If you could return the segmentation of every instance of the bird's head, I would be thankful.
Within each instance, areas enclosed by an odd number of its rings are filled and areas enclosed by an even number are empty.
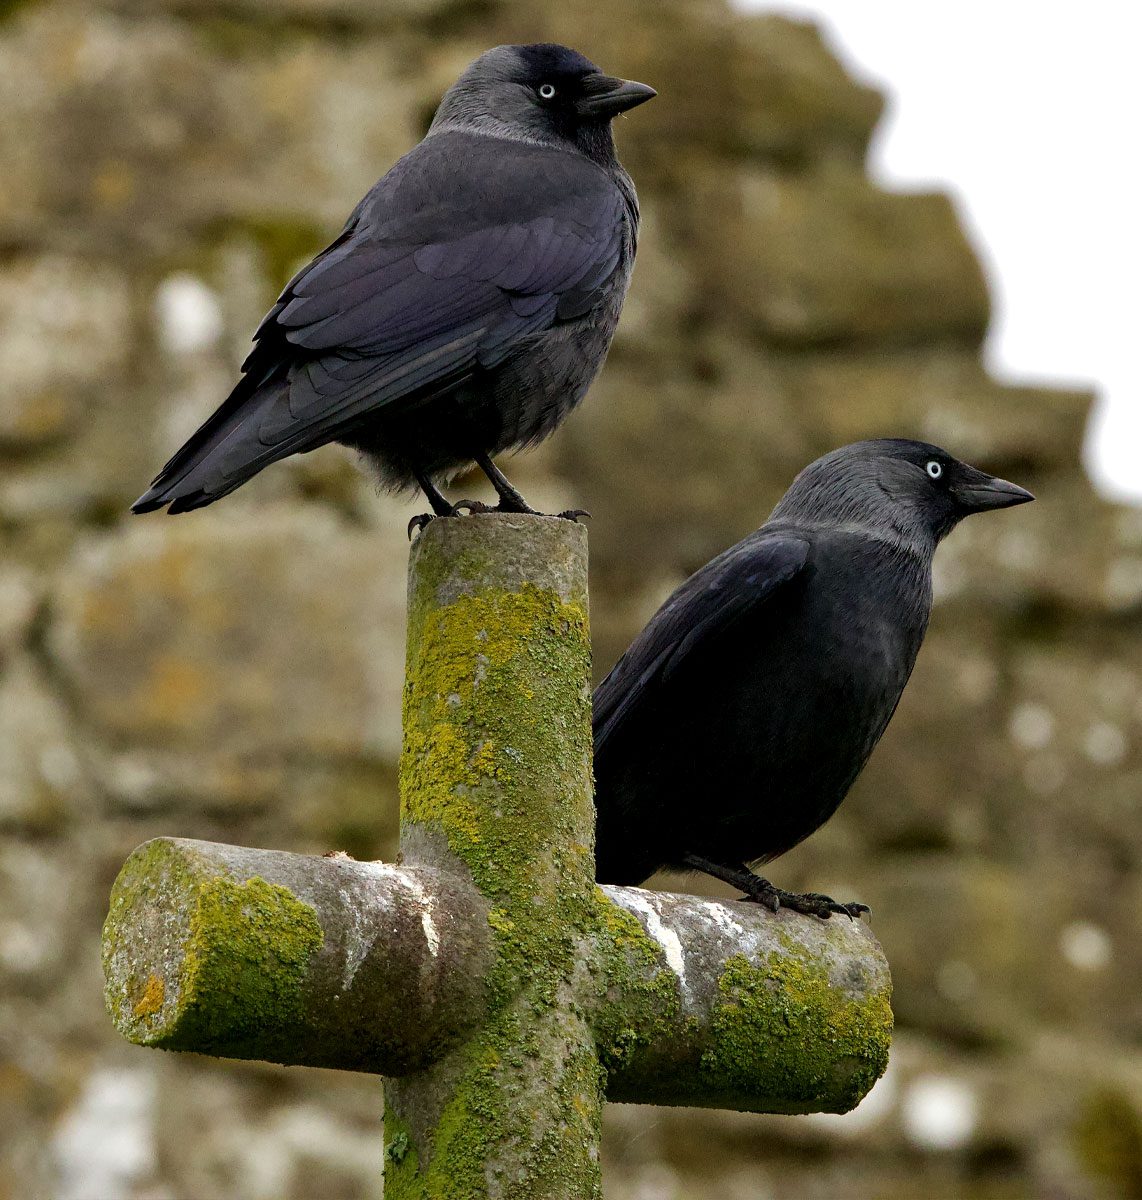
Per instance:
[[[846,525],[915,543],[935,545],[962,519],[970,514],[1027,503],[1035,498],[1029,491],[964,463],[937,446],[912,440],[886,439],[854,443],[823,456],[800,473],[774,512],[774,518]]]
[[[647,85],[607,75],[580,53],[558,44],[545,43],[529,45],[501,45],[476,58],[444,96],[432,124],[432,132],[444,128],[463,128],[521,140],[573,147],[604,163],[614,155],[609,122],[616,116],[656,96],[655,90]]]

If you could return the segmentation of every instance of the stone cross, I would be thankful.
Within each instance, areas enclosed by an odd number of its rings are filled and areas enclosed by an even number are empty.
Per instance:
[[[892,1021],[888,967],[866,923],[769,912],[759,906],[594,884],[586,531],[571,521],[534,516],[488,515],[431,522],[413,546],[410,564],[399,863],[394,865],[161,838],[137,848],[114,884],[103,944],[107,1001],[118,1030],[139,1045],[221,1056],[372,1072],[385,1076],[384,1171],[388,1199],[490,1196],[524,1200],[584,1200],[601,1195],[599,1143],[603,1100],[790,1113],[849,1111],[886,1067]]]

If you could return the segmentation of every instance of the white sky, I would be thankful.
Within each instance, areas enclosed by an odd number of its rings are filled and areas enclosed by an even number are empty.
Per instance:
[[[1138,64],[1142,7],[1133,0],[1087,0],[1080,4],[1000,0],[826,0],[789,3],[739,0],[741,7],[783,12],[819,21],[852,73],[877,85],[889,94],[889,108],[873,148],[871,171],[884,186],[904,189],[931,184],[953,191],[989,275],[995,309],[987,363],[1000,379],[1076,383],[1097,388],[1101,398],[1088,434],[1087,466],[1097,486],[1108,496],[1142,503],[1142,370],[1138,334],[1142,280],[1142,71]]]

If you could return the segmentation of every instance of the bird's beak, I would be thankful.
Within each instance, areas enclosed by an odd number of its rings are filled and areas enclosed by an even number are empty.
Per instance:
[[[1017,485],[1002,479],[988,476],[984,472],[973,471],[970,475],[954,485],[951,490],[960,504],[970,512],[976,512],[1009,507],[1029,502],[1035,499],[1032,493]]]
[[[655,89],[642,83],[609,76],[600,73],[586,76],[582,81],[584,94],[576,103],[576,108],[582,116],[611,118],[649,100],[657,95]]]

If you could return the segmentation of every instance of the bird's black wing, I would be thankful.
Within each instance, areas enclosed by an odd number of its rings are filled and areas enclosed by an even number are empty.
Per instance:
[[[622,251],[622,194],[605,173],[584,158],[548,148],[454,132],[430,137],[393,169],[359,208],[352,233],[292,280],[258,331],[258,341],[276,341],[280,353],[299,357],[292,369],[288,410],[276,414],[261,433],[270,443],[350,422],[362,409],[372,410],[439,383],[451,384],[478,367],[494,367],[520,338],[585,311],[619,264]]]
[[[666,602],[595,691],[593,702],[595,753],[599,754],[627,719],[640,705],[652,700],[657,689],[672,678],[692,654],[709,645],[746,616],[768,604],[797,578],[808,562],[809,541],[793,533],[767,531],[763,529],[711,561],[682,585]]]
[[[234,393],[165,468],[135,509],[141,512],[181,495],[180,509],[216,498],[272,461],[335,440],[380,407],[452,387],[481,368],[495,367],[521,339],[591,310],[623,259],[624,197],[606,173],[584,157],[542,146],[454,132],[430,136],[399,162],[361,202],[338,239],[292,279],[261,324]]]

